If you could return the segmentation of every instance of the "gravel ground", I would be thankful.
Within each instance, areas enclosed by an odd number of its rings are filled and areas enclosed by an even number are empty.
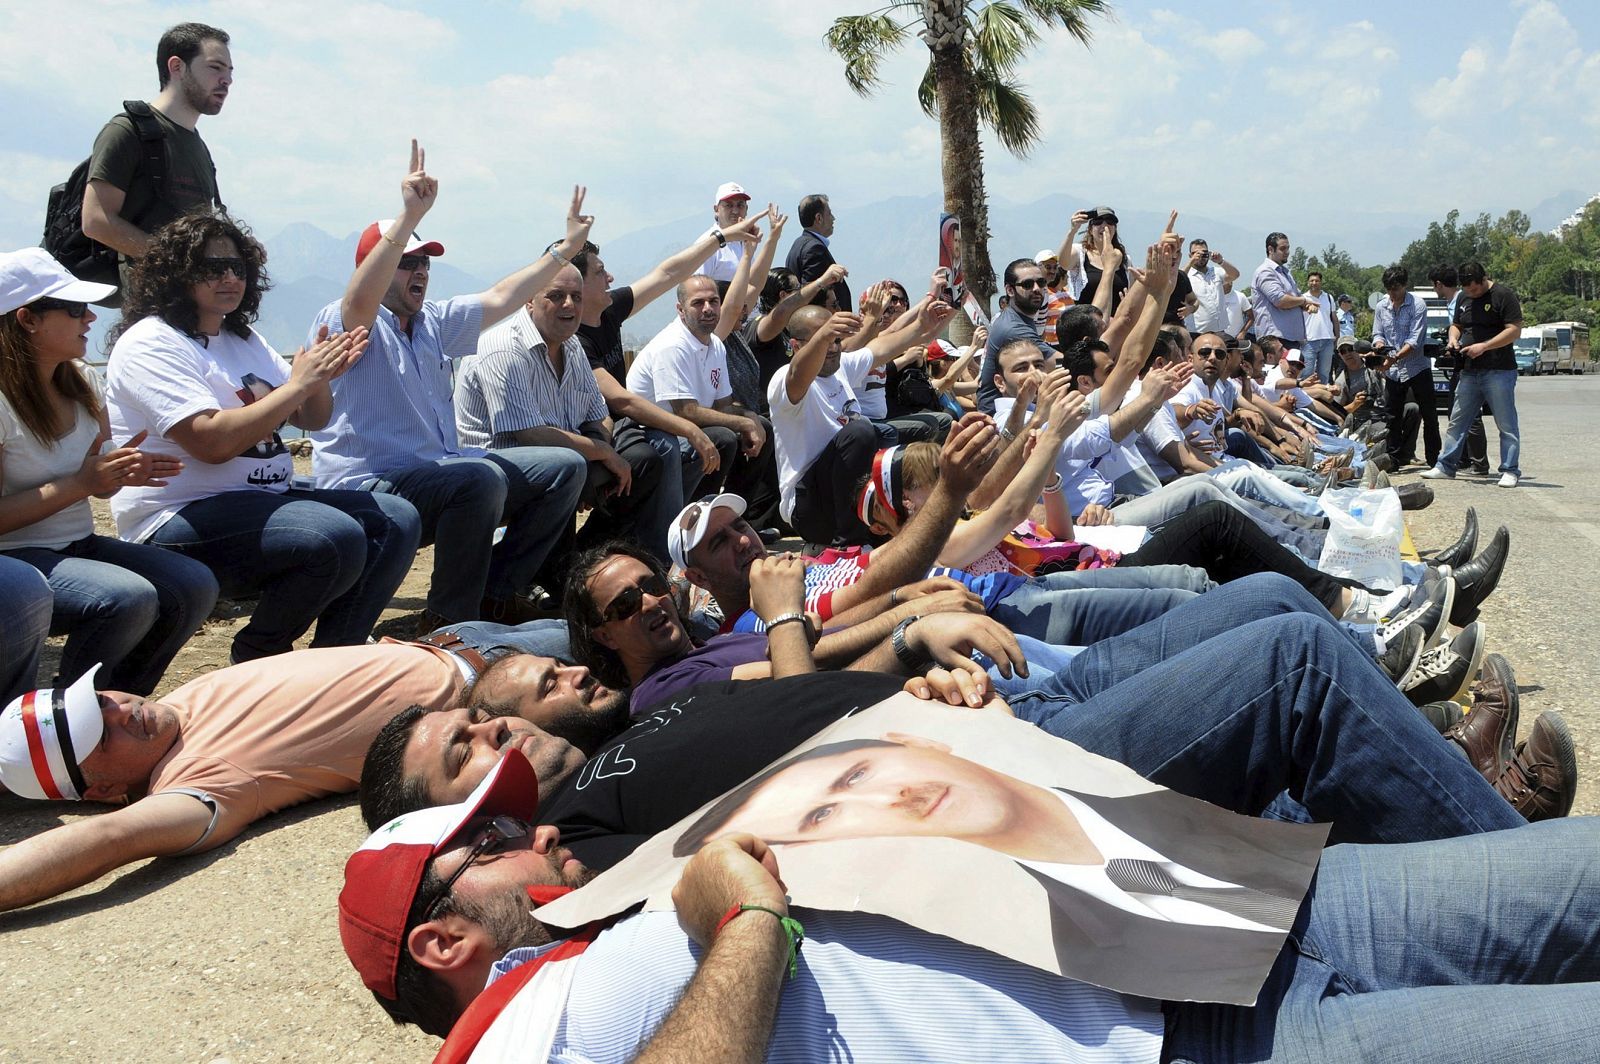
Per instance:
[[[428,1060],[437,1042],[393,1027],[359,984],[339,947],[333,912],[344,860],[365,835],[351,798],[321,800],[271,818],[226,847],[196,858],[158,861],[120,870],[69,896],[0,917],[0,994],[14,1005],[0,1013],[0,1061],[329,1061]],[[1578,736],[1581,775],[1592,782],[1599,751],[1596,636],[1586,621],[1600,584],[1592,562],[1600,550],[1600,449],[1593,444],[1594,412],[1600,408],[1600,377],[1528,379],[1520,388],[1528,479],[1514,492],[1471,477],[1434,485],[1438,499],[1431,508],[1409,515],[1414,539],[1425,550],[1455,540],[1466,505],[1476,505],[1487,536],[1501,522],[1513,531],[1512,550],[1502,589],[1482,610],[1492,648],[1506,654],[1516,667],[1526,723],[1544,708],[1562,710]],[[222,663],[238,618],[213,620],[174,664],[163,690]],[[82,814],[63,807],[0,797],[0,843],[9,844]],[[393,624],[419,608],[432,552],[423,554],[387,619]],[[1592,815],[1600,806],[1600,791],[1586,783],[1575,811]]]

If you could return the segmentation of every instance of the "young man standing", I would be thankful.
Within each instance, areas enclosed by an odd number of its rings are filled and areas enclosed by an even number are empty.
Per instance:
[[[1469,423],[1486,401],[1494,417],[1500,440],[1500,487],[1515,488],[1521,478],[1519,426],[1515,402],[1516,371],[1512,346],[1522,327],[1522,313],[1518,296],[1508,288],[1488,279],[1482,263],[1470,262],[1460,268],[1461,293],[1449,331],[1449,349],[1458,350],[1463,362],[1446,437],[1436,465],[1421,475],[1428,479],[1454,479],[1463,457]]]

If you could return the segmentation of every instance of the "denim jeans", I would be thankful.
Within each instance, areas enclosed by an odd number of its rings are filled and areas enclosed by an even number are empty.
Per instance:
[[[427,601],[428,609],[452,622],[477,618],[482,598],[509,600],[528,592],[548,554],[571,525],[587,476],[587,462],[573,450],[556,447],[513,447],[474,457],[443,459],[389,472],[362,485],[365,490],[399,496],[414,505],[421,519],[422,544],[435,544],[435,560]],[[498,544],[493,543],[494,532],[503,522],[506,532]]]
[[[1334,356],[1334,338],[1326,338],[1315,340],[1304,340],[1301,350],[1307,370],[1315,372],[1322,383],[1331,382]]]
[[[1307,592],[1283,577],[1263,574],[1225,586],[1122,636],[1089,647],[1039,690],[1010,700],[1014,714],[1048,732],[1127,765],[1153,782],[1246,815],[1258,815],[1284,790],[1318,821],[1332,823],[1332,842],[1408,842],[1499,830],[1525,824],[1451,742],[1442,739],[1358,645]]]
[[[515,626],[479,621],[464,622],[445,626],[440,631],[455,634],[466,644],[490,659],[509,653],[526,654],[555,658],[569,663],[572,659],[565,620],[551,618],[534,620]]]
[[[1509,472],[1520,476],[1520,443],[1518,419],[1515,403],[1516,370],[1462,371],[1457,381],[1455,399],[1437,466],[1452,476],[1459,470],[1470,424],[1486,402],[1493,414],[1499,437],[1500,449],[1500,473]]]
[[[127,543],[114,538],[90,535],[59,549],[20,548],[5,553],[36,568],[47,578],[54,596],[52,634],[68,636],[59,667],[59,683],[69,685],[98,662],[103,666],[96,680],[96,687],[142,695],[151,695],[173,657],[210,614],[218,596],[218,581],[204,563],[148,544]]]
[[[636,535],[640,542],[666,562],[667,528],[681,511],[702,478],[702,464],[698,453],[684,439],[657,429],[648,429],[630,421],[624,423],[614,434],[615,447],[633,450],[641,442],[655,452],[661,463],[661,474],[650,499],[638,511],[635,518]]]
[[[1277,541],[1308,558],[1316,559],[1321,553],[1323,537],[1321,533],[1292,525],[1262,506],[1246,499],[1218,483],[1210,476],[1181,477],[1156,492],[1119,503],[1111,509],[1118,524],[1157,527],[1177,516],[1206,502],[1222,501],[1243,513]]]
[[[1319,524],[1326,524],[1326,518],[1317,499],[1304,491],[1290,486],[1284,479],[1242,460],[1228,459],[1205,475],[1243,498],[1263,503],[1316,519]]]
[[[1576,816],[1497,833],[1391,846],[1338,845],[1325,851],[1307,901],[1254,1007],[1169,1003],[1163,1061],[1405,1061],[1409,1064],[1487,1064],[1503,1060],[1564,1061],[1593,1060],[1600,1033],[1600,821]]]
[[[1029,580],[996,603],[987,613],[1014,633],[1059,646],[1087,646],[1135,628],[1196,597],[1209,583],[1203,573],[1179,565],[1138,569],[1056,573]]]
[[[250,620],[234,639],[231,656],[236,663],[287,651],[315,620],[317,628],[312,647],[355,645],[364,641],[408,571],[418,546],[420,523],[416,509],[402,499],[357,491],[292,487],[283,493],[231,491],[187,504],[150,536],[148,542],[207,564],[226,597],[261,596]]]
[[[49,632],[52,613],[52,592],[44,577],[32,566],[0,555],[0,601],[5,605],[0,611],[0,703],[5,703],[34,688],[42,647]]]

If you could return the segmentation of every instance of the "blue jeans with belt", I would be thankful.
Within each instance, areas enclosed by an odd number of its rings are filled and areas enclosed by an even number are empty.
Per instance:
[[[362,644],[408,571],[419,543],[420,523],[416,509],[403,499],[360,491],[290,487],[284,493],[232,491],[186,504],[146,541],[207,564],[226,597],[261,596],[248,624],[235,636],[231,658],[236,663],[286,651],[316,621],[313,648]]]
[[[51,634],[68,636],[59,667],[59,683],[69,685],[98,662],[103,667],[96,679],[97,688],[151,695],[176,653],[208,617],[219,594],[218,581],[204,563],[155,546],[128,542],[92,534],[58,549],[18,548],[5,552],[11,557],[30,564],[47,578],[54,600]]]
[[[1515,403],[1516,371],[1512,370],[1462,371],[1457,381],[1454,402],[1437,466],[1449,474],[1456,474],[1461,464],[1469,427],[1486,402],[1493,414],[1500,442],[1500,472],[1521,475],[1519,422]]]

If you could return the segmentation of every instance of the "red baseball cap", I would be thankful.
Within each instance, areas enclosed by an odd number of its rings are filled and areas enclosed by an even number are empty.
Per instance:
[[[396,975],[409,913],[428,863],[475,817],[505,814],[533,822],[538,808],[538,783],[531,765],[521,752],[512,748],[466,800],[458,804],[428,808],[394,818],[372,834],[346,864],[345,881],[338,903],[340,936],[346,953],[367,987],[386,1000],[396,999]]]
[[[372,223],[363,231],[357,245],[354,262],[359,266],[367,256],[383,239],[383,235],[394,223],[394,219],[384,219]],[[407,246],[403,254],[408,255],[424,254],[433,257],[443,256],[445,250],[442,244],[435,241],[422,241],[414,231],[407,242]]]

